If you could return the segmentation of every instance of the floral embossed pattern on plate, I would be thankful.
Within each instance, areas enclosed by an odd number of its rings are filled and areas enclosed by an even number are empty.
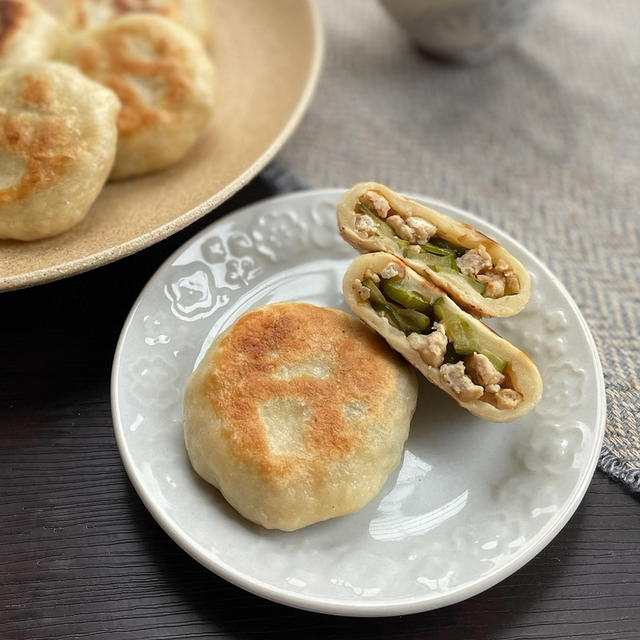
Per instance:
[[[151,513],[175,541],[201,563],[233,583],[262,596],[300,608],[343,615],[396,615],[437,608],[468,598],[502,580],[537,554],[560,530],[580,502],[594,470],[604,430],[604,385],[594,343],[576,306],[562,286],[537,259],[498,230],[462,211],[421,197],[425,203],[472,224],[504,244],[531,272],[535,291],[527,308],[515,318],[490,321],[493,327],[536,359],[546,388],[540,404],[527,416],[511,424],[486,423],[466,413],[428,383],[421,383],[419,402],[402,462],[377,497],[360,512],[290,533],[267,531],[242,519],[213,488],[198,479],[189,465],[182,439],[182,393],[187,379],[211,341],[247,309],[276,301],[297,300],[346,309],[340,292],[343,273],[356,252],[338,237],[334,207],[342,192],[327,190],[293,194],[259,203],[224,218],[190,240],[161,267],[142,292],[125,325],[115,357],[112,384],[112,405],[117,440],[128,474]]]

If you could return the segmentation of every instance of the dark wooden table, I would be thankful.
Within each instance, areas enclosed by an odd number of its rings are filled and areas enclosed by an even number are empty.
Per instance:
[[[297,611],[250,595],[210,573],[179,549],[148,514],[125,474],[114,439],[109,400],[111,364],[119,332],[138,293],[160,264],[194,233],[235,208],[271,194],[271,188],[260,177],[217,211],[158,245],[96,271],[37,288],[0,294],[2,376],[0,386],[0,637],[4,640],[94,638],[116,639],[203,638],[374,638],[494,639],[577,638],[623,640],[640,640],[640,500],[598,471],[580,507],[563,531],[539,556],[507,580],[473,599],[441,610],[397,618],[371,619],[341,618]]]

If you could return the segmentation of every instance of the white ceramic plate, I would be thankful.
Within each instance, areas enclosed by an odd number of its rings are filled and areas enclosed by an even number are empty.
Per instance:
[[[112,381],[112,407],[117,440],[127,472],[147,508],[170,536],[199,562],[240,587],[270,599],[304,609],[343,615],[378,616],[405,614],[445,606],[475,595],[510,575],[544,548],[572,515],[585,492],[594,471],[604,431],[605,401],[603,378],[594,343],[582,316],[563,286],[533,255],[495,228],[469,214],[424,197],[418,199],[480,229],[506,246],[532,272],[533,292],[530,303],[519,316],[490,324],[534,358],[546,385],[543,398],[533,413],[511,424],[492,424],[471,416],[429,383],[421,384],[418,406],[400,468],[390,477],[380,494],[358,513],[287,533],[267,530],[246,521],[192,471],[184,449],[181,416],[184,383],[215,336],[249,308],[276,301],[297,300],[346,309],[341,293],[342,274],[355,253],[337,234],[334,208],[342,192],[327,190],[293,194],[261,202],[229,216],[194,237],[160,268],[144,289],[126,321],[115,356]]]

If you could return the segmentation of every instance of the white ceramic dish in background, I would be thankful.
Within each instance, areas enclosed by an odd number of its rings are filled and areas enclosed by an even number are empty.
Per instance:
[[[507,44],[513,41],[524,25],[528,22],[541,0],[379,0],[390,15],[422,50],[435,56],[459,62],[472,63],[483,62],[490,59]]]
[[[586,490],[596,464],[604,431],[605,399],[602,373],[593,340],[579,311],[561,284],[534,256],[497,229],[464,212],[426,198],[419,199],[461,220],[470,222],[505,245],[532,272],[533,294],[528,307],[518,316],[490,323],[537,361],[546,389],[534,412],[511,424],[486,423],[466,413],[430,384],[423,383],[403,461],[376,498],[360,512],[288,533],[266,530],[240,517],[211,486],[200,480],[191,469],[184,449],[182,431],[182,394],[187,378],[214,337],[247,309],[274,301],[298,300],[345,309],[340,280],[355,251],[338,237],[334,208],[341,194],[337,189],[297,193],[261,202],[224,218],[190,240],[161,267],[143,290],[124,326],[115,356],[112,379],[112,408],[117,442],[128,474],[147,508],[172,538],[199,562],[236,585],[272,600],[305,609],[341,615],[378,616],[405,614],[449,605],[478,593],[510,575],[544,548],[570,518]]]

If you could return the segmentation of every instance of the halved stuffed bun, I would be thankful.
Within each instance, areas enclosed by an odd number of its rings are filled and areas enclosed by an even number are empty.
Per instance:
[[[542,380],[535,365],[528,356],[480,321],[464,311],[440,288],[414,271],[397,258],[387,253],[379,252],[358,256],[346,271],[343,283],[344,297],[352,311],[377,332],[431,382],[446,392],[463,407],[478,417],[497,422],[511,421],[526,414],[536,405],[542,394]]]
[[[513,316],[524,308],[530,296],[530,277],[523,265],[500,245],[469,225],[458,221],[398,194],[382,184],[366,182],[357,184],[344,195],[338,206],[338,222],[340,232],[344,239],[361,252],[384,251],[394,255],[442,288],[463,308],[476,316],[495,317]]]

